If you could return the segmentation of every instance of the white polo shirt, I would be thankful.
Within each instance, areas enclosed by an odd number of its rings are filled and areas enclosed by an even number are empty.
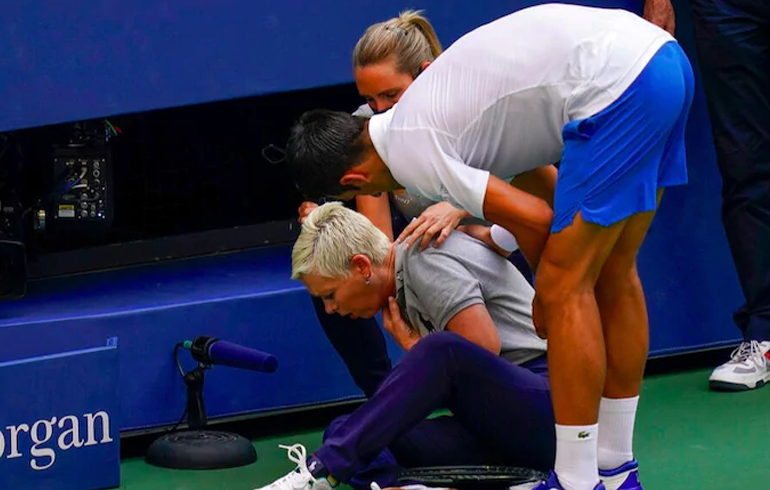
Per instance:
[[[666,32],[634,14],[624,10],[595,8],[561,4],[547,4],[524,9],[480,27],[460,38],[433,62],[404,93],[398,104],[389,111],[371,118],[368,129],[374,146],[398,182],[409,190],[434,201],[446,200],[483,219],[483,204],[489,174],[508,180],[521,173],[560,161],[563,144],[562,129],[567,122],[596,114],[611,104],[627,89],[662,45],[675,39]]]

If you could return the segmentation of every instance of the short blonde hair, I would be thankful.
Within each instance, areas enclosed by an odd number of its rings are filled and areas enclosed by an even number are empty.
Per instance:
[[[314,274],[329,278],[347,277],[350,273],[350,261],[354,255],[366,255],[376,265],[382,264],[387,256],[390,248],[390,241],[386,235],[376,227],[364,215],[347,208],[338,202],[331,202],[322,205],[313,210],[303,222],[300,234],[292,249],[292,279],[297,279],[306,274]]]
[[[383,61],[392,55],[396,58],[397,69],[403,73],[408,73],[414,78],[421,72],[422,64],[426,61],[433,62],[442,52],[442,46],[434,29],[430,22],[422,15],[422,11],[407,10],[399,14],[399,16],[373,25],[368,28],[356,44],[353,54],[353,69],[363,67]]]

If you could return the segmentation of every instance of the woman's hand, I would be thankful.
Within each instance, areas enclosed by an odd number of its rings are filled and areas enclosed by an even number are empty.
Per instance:
[[[462,225],[457,228],[457,230],[465,233],[482,242],[494,251],[503,257],[508,258],[512,253],[500,247],[492,240],[491,233],[491,227],[477,224],[470,224],[468,225]]]
[[[298,210],[299,217],[298,220],[301,225],[303,222],[311,212],[319,206],[319,205],[313,202],[309,201],[304,201]]]
[[[435,247],[440,246],[458,225],[462,219],[469,217],[469,213],[463,210],[456,208],[448,202],[440,202],[426,208],[422,214],[411,222],[398,237],[397,242],[400,243],[406,240],[407,246],[411,246],[421,239],[420,248],[423,251],[435,237]]]
[[[389,297],[387,306],[382,311],[384,328],[405,351],[410,350],[421,338],[402,317],[400,311],[399,307],[396,301],[393,297]]]

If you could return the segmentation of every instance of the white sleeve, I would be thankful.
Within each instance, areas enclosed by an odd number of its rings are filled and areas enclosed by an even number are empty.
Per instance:
[[[411,129],[392,132],[395,144],[389,149],[389,167],[396,181],[407,189],[435,201],[448,201],[457,207],[466,210],[476,218],[484,219],[483,206],[489,175],[488,171],[468,166],[457,157],[452,146],[452,137],[427,129]]]

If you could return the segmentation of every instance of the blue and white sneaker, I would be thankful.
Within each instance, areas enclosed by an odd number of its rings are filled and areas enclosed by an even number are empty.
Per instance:
[[[558,478],[554,471],[551,471],[547,480],[542,482],[538,485],[533,488],[533,490],[564,490],[560,483],[559,484]],[[600,482],[594,488],[594,490],[607,490],[604,484]]]
[[[635,459],[615,469],[611,470],[599,470],[599,474],[600,478],[607,490],[644,490],[639,479],[639,468],[638,463]]]
[[[717,391],[742,391],[755,389],[770,383],[770,341],[745,341],[737,348],[733,352],[730,360],[715,369],[709,379],[710,389]]]

